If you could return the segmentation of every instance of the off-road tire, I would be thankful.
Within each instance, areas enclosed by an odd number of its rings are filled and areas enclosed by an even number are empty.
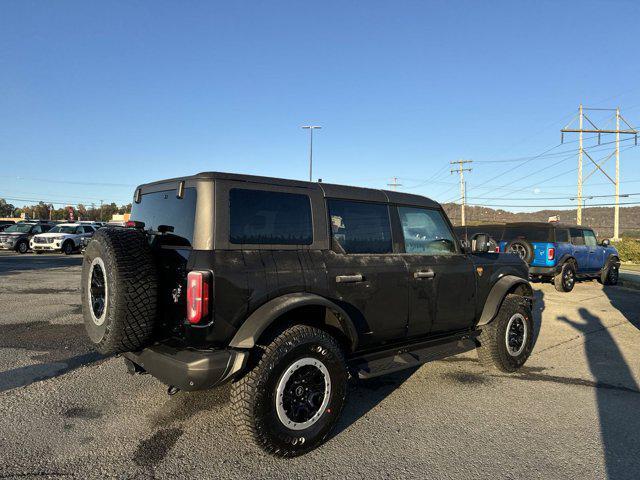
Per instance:
[[[509,253],[516,253],[529,265],[533,260],[534,255],[534,251],[533,247],[529,241],[523,240],[513,240],[505,247],[505,252]]]
[[[152,253],[144,233],[135,229],[106,228],[98,231],[88,245],[83,260],[81,289],[84,324],[90,338],[99,352],[105,355],[138,350],[145,346],[149,342],[157,315],[157,273]],[[96,264],[99,266],[106,281],[102,313],[96,321],[91,298],[90,277]]]
[[[20,240],[22,241],[19,241],[15,248],[16,252],[20,253],[21,254],[25,254],[29,251],[29,246],[28,241],[24,240]]]
[[[527,300],[517,295],[508,295],[504,300],[495,318],[488,324],[483,326],[479,337],[480,345],[477,350],[480,361],[486,366],[508,373],[514,372],[524,365],[531,353],[533,346],[533,323],[531,309]],[[518,355],[512,355],[507,348],[507,328],[510,324],[510,320],[515,317],[517,319],[524,319],[525,331],[522,350]]]
[[[555,288],[557,291],[566,293],[572,291],[575,285],[576,281],[576,269],[575,264],[571,261],[566,261],[562,266],[559,273],[555,276],[553,280]]]
[[[614,260],[608,260],[599,277],[598,276],[598,280],[601,284],[606,285],[617,285],[619,278],[619,263]]]
[[[325,331],[317,328],[305,325],[296,325],[285,330],[261,346],[256,347],[246,374],[233,383],[231,395],[232,411],[240,432],[268,453],[282,457],[292,457],[306,453],[321,444],[327,439],[339,418],[346,400],[348,375],[343,352],[335,338]],[[289,428],[279,419],[276,406],[278,384],[289,367],[299,360],[307,358],[319,359],[325,366],[329,374],[331,387],[328,403],[320,417],[310,426],[302,430],[294,430]]]
[[[63,243],[61,250],[66,255],[70,255],[74,253],[75,247],[74,249],[74,244],[72,240],[68,240]]]

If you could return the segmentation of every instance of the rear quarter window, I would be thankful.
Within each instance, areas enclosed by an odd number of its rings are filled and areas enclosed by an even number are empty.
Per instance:
[[[181,200],[177,198],[175,189],[150,193],[142,194],[140,203],[133,203],[130,220],[144,222],[145,228],[157,231],[160,225],[165,225],[173,227],[172,235],[181,239],[191,245],[193,239],[196,203],[196,188],[190,187],[185,189],[184,196]]]
[[[229,241],[234,244],[265,245],[311,245],[313,241],[313,229],[310,196],[303,194],[245,189],[232,188],[229,192],[229,212],[230,224]]]

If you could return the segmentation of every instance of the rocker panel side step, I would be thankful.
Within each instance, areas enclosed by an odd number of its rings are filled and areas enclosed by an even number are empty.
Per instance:
[[[479,332],[465,333],[467,334],[429,340],[400,348],[396,348],[381,352],[377,352],[352,358],[349,362],[350,366],[360,379],[367,379],[421,365],[427,362],[437,360],[472,350],[478,347],[475,338]]]

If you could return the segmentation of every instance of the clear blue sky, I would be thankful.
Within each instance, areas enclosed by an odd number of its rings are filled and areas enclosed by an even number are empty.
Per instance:
[[[640,64],[638,60],[640,4],[632,1],[528,2],[363,1],[309,2],[24,1],[2,2],[0,21],[0,197],[91,203],[101,200],[128,203],[136,183],[212,170],[306,179],[308,172],[308,134],[299,127],[310,122],[324,126],[315,136],[315,176],[326,181],[384,188],[397,175],[404,189],[443,201],[457,198],[457,177],[449,174],[448,161],[464,157],[476,161],[466,183],[471,198],[504,197],[483,203],[530,206],[564,204],[567,200],[521,200],[536,197],[567,197],[575,194],[576,154],[541,157],[522,165],[518,162],[481,163],[536,155],[559,144],[559,130],[581,103],[598,107],[619,107],[632,125],[640,124]],[[640,192],[640,149],[622,151],[622,192]],[[600,173],[586,182],[586,195],[613,193]],[[548,153],[565,152],[577,147],[571,142]],[[538,170],[539,176],[520,178]]]

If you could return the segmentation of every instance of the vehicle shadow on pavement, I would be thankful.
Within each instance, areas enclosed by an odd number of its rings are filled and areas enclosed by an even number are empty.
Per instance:
[[[41,363],[23,366],[0,372],[0,392],[19,387],[25,386],[35,382],[59,376],[79,367],[101,360],[103,356],[93,351],[86,338],[84,327],[81,323],[67,324],[52,323],[44,321],[36,321],[2,325],[2,334],[0,338],[0,348],[23,350],[27,352],[30,359]]]
[[[353,382],[350,386],[349,399],[346,405],[339,421],[331,437],[334,437],[338,435],[360,419],[373,409],[387,397],[399,388],[421,367],[417,366],[399,372],[378,377],[366,380],[358,380]]]
[[[615,286],[604,286],[603,291],[608,298],[612,306],[618,310],[633,326],[640,330],[640,291],[634,291],[631,295],[628,290]]]
[[[57,362],[36,364],[0,372],[0,392],[26,386],[37,381],[45,380],[59,376],[77,368],[100,360],[104,357],[96,352],[90,352],[85,354],[72,357]]]
[[[6,255],[0,256],[0,274],[16,271],[36,270],[43,269],[77,266],[81,266],[83,257],[80,255],[69,256],[57,255],[55,256],[46,254],[34,256],[26,256],[17,254],[14,256],[8,256]]]
[[[596,396],[607,476],[610,480],[640,478],[640,444],[635,440],[640,430],[640,417],[637,413],[640,402],[639,387],[623,355],[610,332],[603,324],[600,318],[583,307],[578,310],[582,321],[574,321],[565,316],[559,316],[557,319],[568,324],[585,336],[584,347],[589,367],[596,384]],[[622,388],[603,388],[607,385],[616,385]]]

